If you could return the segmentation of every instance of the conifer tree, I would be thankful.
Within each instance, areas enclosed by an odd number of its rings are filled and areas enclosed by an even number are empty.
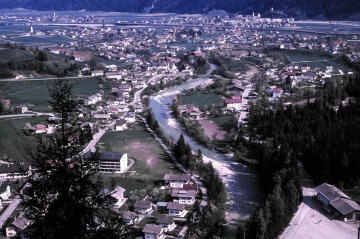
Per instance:
[[[26,208],[26,215],[33,223],[28,232],[30,238],[128,238],[128,228],[123,224],[121,219],[111,211],[111,204],[106,198],[107,194],[102,191],[102,182],[96,174],[96,169],[98,165],[98,153],[93,154],[90,158],[84,158],[81,153],[82,148],[79,142],[80,132],[75,114],[77,104],[72,94],[72,85],[67,81],[59,79],[49,89],[51,99],[49,103],[54,112],[60,116],[60,123],[58,128],[51,138],[40,141],[36,150],[30,152],[34,173],[28,177],[29,191],[23,198]]]

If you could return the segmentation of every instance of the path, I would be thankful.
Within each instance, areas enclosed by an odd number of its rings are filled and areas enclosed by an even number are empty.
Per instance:
[[[0,219],[0,228],[2,228],[3,227],[5,223],[11,215],[15,210],[20,203],[22,199],[16,198],[14,199],[13,199],[3,213],[1,214]]]
[[[330,216],[326,215],[321,206],[313,197],[316,193],[314,184],[310,176],[307,174],[302,165],[300,165],[301,182],[303,194],[303,202],[298,206],[298,210],[293,217],[289,225],[278,239],[303,239],[301,238],[314,239],[324,238],[329,239],[353,239],[357,238],[357,228],[359,227],[359,223],[339,221]]]

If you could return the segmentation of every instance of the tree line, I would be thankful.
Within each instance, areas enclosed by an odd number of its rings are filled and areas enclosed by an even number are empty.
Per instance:
[[[302,199],[302,193],[299,181],[299,174],[298,161],[302,162],[306,169],[318,184],[326,182],[343,187],[352,187],[358,183],[360,176],[360,162],[358,158],[360,151],[360,94],[359,74],[351,78],[333,79],[326,84],[323,89],[318,90],[316,99],[314,103],[309,102],[304,106],[280,106],[274,111],[263,106],[259,107],[254,106],[250,111],[249,120],[249,141],[245,143],[239,139],[237,143],[238,148],[244,144],[251,150],[258,160],[258,170],[260,181],[266,194],[265,200],[247,224],[239,226],[237,238],[242,238],[245,231],[248,238],[276,238],[288,224]],[[260,105],[265,102],[258,101]],[[240,131],[242,137],[244,132]]]

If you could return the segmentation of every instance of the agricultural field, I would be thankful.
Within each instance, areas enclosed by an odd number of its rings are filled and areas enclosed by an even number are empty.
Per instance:
[[[326,66],[333,66],[334,70],[341,70],[345,72],[349,70],[349,68],[345,65],[338,59],[335,57],[330,56],[326,55],[322,55],[317,52],[315,52],[304,50],[285,50],[281,52],[288,57],[292,63],[306,64],[308,65],[312,68],[316,68],[325,69]]]
[[[45,123],[47,119],[38,117],[36,118],[12,119],[0,121],[0,130],[1,134],[0,141],[0,155],[9,157],[11,161],[15,162],[18,161],[28,161],[29,158],[26,152],[26,147],[30,147],[33,148],[37,145],[35,137],[26,135],[20,128],[24,128],[25,124],[29,123],[33,125],[40,123]]]
[[[26,104],[30,105],[30,110],[45,112],[49,111],[48,106],[48,100],[50,100],[48,92],[48,87],[52,82],[51,80],[43,81],[33,81],[29,80],[27,81],[22,81],[0,82],[0,98],[9,99],[11,100],[13,104]],[[73,91],[74,95],[89,96],[98,92],[99,91],[98,84],[98,80],[95,78],[87,78],[85,79],[79,79],[69,81],[73,84]]]
[[[207,94],[197,94],[185,96],[182,96],[181,95],[179,104],[182,105],[192,105],[198,107],[214,104],[216,106],[223,106],[224,102],[224,101],[221,95],[213,93],[209,93]]]
[[[102,137],[97,146],[100,152],[109,151],[115,151],[129,154],[128,158],[135,160],[135,164],[129,169],[129,172],[124,175],[107,174],[103,177],[105,185],[108,185],[113,180],[121,186],[130,191],[132,190],[143,189],[150,185],[156,184],[161,180],[162,180],[165,173],[178,173],[180,172],[172,161],[154,138],[152,134],[147,131],[142,122],[138,124],[134,124],[130,129],[123,131],[118,131],[108,132]]]

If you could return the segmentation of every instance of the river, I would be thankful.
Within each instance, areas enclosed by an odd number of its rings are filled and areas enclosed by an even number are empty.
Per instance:
[[[210,72],[216,68],[212,64],[208,74],[203,77],[192,79],[179,86],[168,88],[150,97],[150,107],[155,117],[163,131],[165,136],[173,140],[177,141],[181,133],[183,134],[186,142],[191,146],[194,151],[201,150],[205,161],[209,161],[212,162],[214,167],[219,173],[226,184],[228,193],[230,197],[228,212],[232,218],[245,218],[252,214],[258,205],[260,194],[259,186],[255,171],[240,163],[235,162],[232,158],[208,149],[196,142],[181,129],[176,121],[171,115],[170,106],[175,96],[185,89],[195,88],[196,86],[200,85],[209,80]]]

